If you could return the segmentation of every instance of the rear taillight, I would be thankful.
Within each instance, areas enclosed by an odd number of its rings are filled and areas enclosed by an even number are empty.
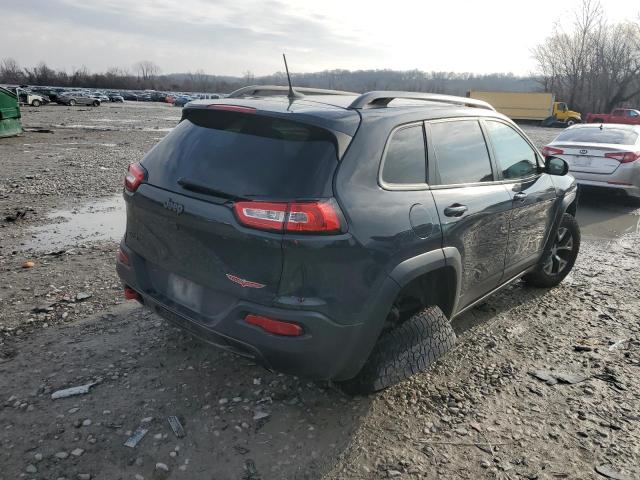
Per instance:
[[[541,150],[541,153],[546,157],[563,154],[565,152],[561,149],[560,149],[548,146],[544,146]]]
[[[140,185],[146,178],[146,171],[140,163],[133,163],[129,165],[127,173],[124,180],[124,186],[127,190],[132,192],[137,190]]]
[[[323,233],[338,233],[342,231],[338,204],[333,200],[324,200],[322,201],[296,202],[279,202],[243,201],[234,203],[234,211],[238,219],[243,225],[254,228],[282,232]]]
[[[640,152],[610,152],[605,154],[605,158],[610,158],[618,160],[621,163],[628,163],[633,162],[640,159]]]
[[[300,336],[303,334],[303,330],[301,326],[295,323],[287,322],[263,316],[251,314],[248,314],[245,318],[245,322],[252,325],[257,326],[270,333],[285,336]]]

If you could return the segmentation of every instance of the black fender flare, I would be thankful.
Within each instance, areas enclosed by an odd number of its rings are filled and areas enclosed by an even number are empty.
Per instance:
[[[452,307],[450,312],[444,312],[448,318],[452,318],[457,310],[457,306],[460,293],[460,289],[462,270],[462,264],[461,255],[457,248],[449,246],[447,247],[430,251],[405,260],[396,266],[388,275],[402,288],[418,277],[444,267],[450,267],[454,270],[455,284],[452,301],[451,303]]]
[[[386,319],[394,302],[404,286],[408,285],[413,280],[424,274],[449,266],[454,267],[456,274],[456,283],[453,313],[457,307],[459,291],[461,268],[461,258],[457,249],[453,247],[448,247],[444,249],[439,248],[404,260],[394,267],[386,276],[374,302],[366,306],[368,321],[364,324],[357,343],[353,345],[351,357],[340,373],[336,376],[335,380],[345,380],[351,378],[359,372],[373,349],[382,331]]]
[[[576,183],[574,183],[564,194],[559,203],[554,220],[548,232],[543,252],[546,252],[550,248],[553,241],[553,234],[558,228],[562,220],[563,215],[568,212],[572,215],[575,215],[578,203],[579,191]]]

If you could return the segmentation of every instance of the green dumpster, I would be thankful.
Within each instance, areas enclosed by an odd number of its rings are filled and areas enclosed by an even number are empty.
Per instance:
[[[18,104],[18,99],[16,94],[5,88],[0,87],[0,137],[14,136],[22,133],[21,114]]]

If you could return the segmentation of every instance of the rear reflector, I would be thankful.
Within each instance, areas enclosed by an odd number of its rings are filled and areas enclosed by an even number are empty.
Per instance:
[[[234,203],[234,211],[238,219],[243,225],[254,228],[281,232],[326,233],[338,233],[342,232],[340,218],[338,213],[339,208],[334,199],[320,201],[298,202],[285,203],[281,202],[243,201]]]
[[[561,149],[556,148],[548,146],[544,146],[541,150],[543,156],[547,157],[556,155],[560,155],[564,153],[565,152]]]
[[[146,178],[146,171],[140,163],[133,163],[129,165],[127,173],[124,180],[124,185],[127,190],[132,192],[135,191]]]
[[[605,158],[612,158],[617,160],[621,163],[630,163],[635,161],[640,158],[640,152],[610,152],[605,154]]]
[[[245,322],[257,326],[270,333],[285,336],[300,336],[303,334],[303,330],[301,326],[297,324],[274,319],[258,315],[248,314],[245,318]]]
[[[124,290],[124,295],[125,299],[130,300],[141,300],[141,298],[140,294],[131,288],[129,287],[125,287]]]
[[[123,252],[121,248],[118,248],[116,258],[117,256],[117,261],[125,265],[129,265],[129,259],[127,254]]]
[[[236,112],[241,113],[250,113],[252,114],[257,112],[255,108],[236,105],[213,104],[207,106],[207,109],[226,111]]]

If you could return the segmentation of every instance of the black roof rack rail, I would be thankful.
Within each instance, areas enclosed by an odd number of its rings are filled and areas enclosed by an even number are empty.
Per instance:
[[[495,110],[489,103],[480,100],[463,97],[428,93],[395,91],[371,91],[360,95],[350,104],[348,108],[353,109],[361,109],[370,106],[375,107],[386,106],[394,99],[421,100],[444,103],[448,104],[465,106]]]
[[[239,98],[247,96],[261,96],[288,95],[289,91],[289,86],[267,85],[254,85],[240,88],[229,94],[227,98]],[[357,93],[344,91],[326,89],[322,89],[306,87],[295,87],[296,92],[309,95],[358,95]]]

